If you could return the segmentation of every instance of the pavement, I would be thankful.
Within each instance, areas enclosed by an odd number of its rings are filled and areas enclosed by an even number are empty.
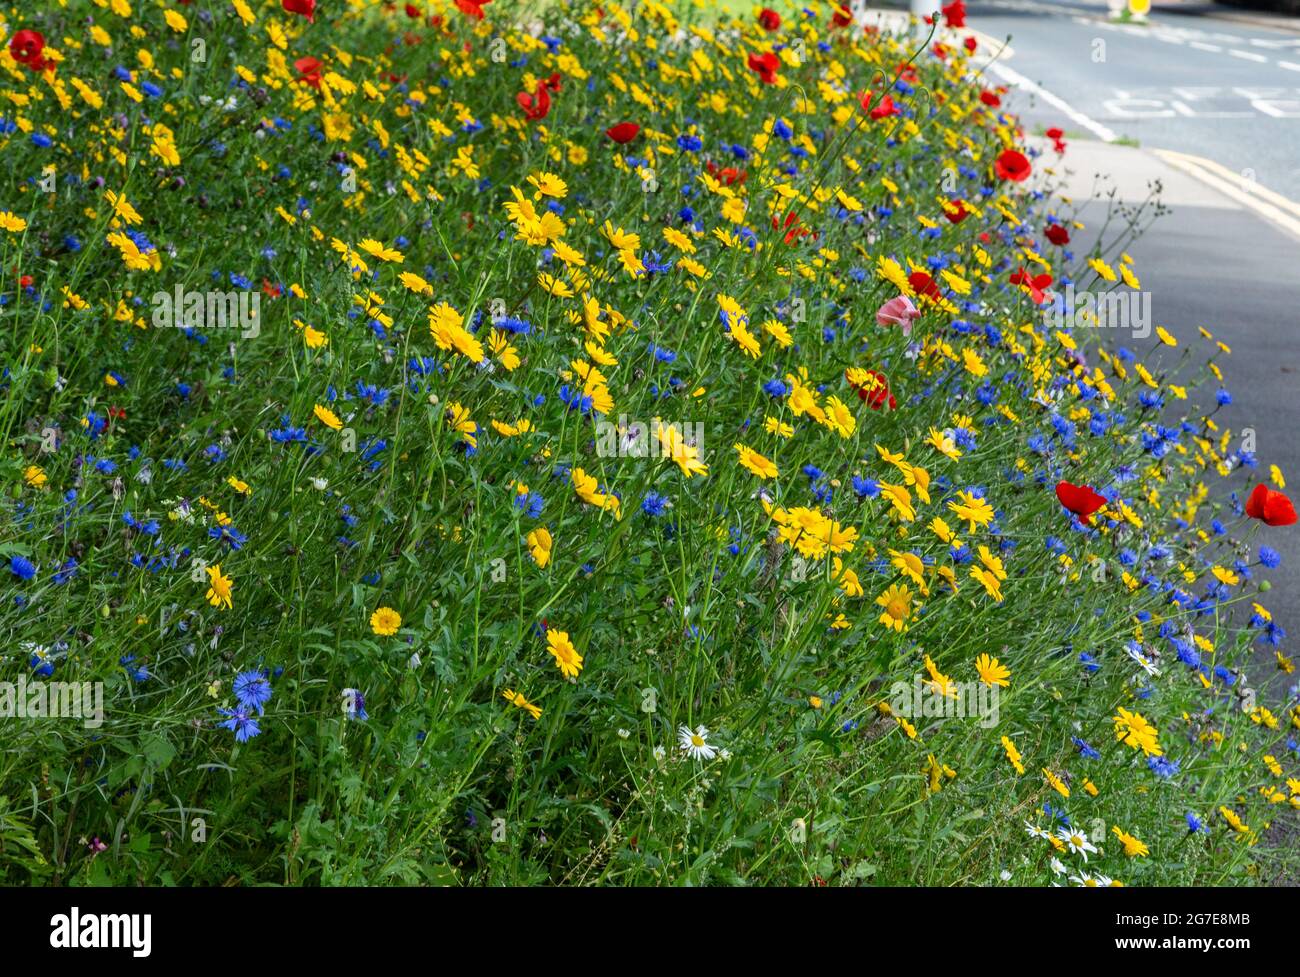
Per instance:
[[[1276,464],[1293,480],[1288,492],[1295,498],[1300,480],[1300,321],[1300,241],[1250,208],[1148,150],[1097,141],[1071,141],[1063,157],[1057,157],[1046,140],[1033,140],[1043,151],[1038,166],[1051,166],[1064,181],[1057,191],[1081,205],[1078,217],[1088,227],[1071,242],[1078,254],[1087,254],[1110,206],[1141,204],[1158,183],[1161,202],[1169,210],[1129,249],[1143,288],[1151,293],[1152,319],[1196,350],[1201,344],[1196,327],[1203,326],[1231,347],[1232,355],[1219,360],[1234,402],[1216,415],[1215,422],[1234,431],[1234,446],[1250,427],[1265,478],[1268,464]],[[1252,544],[1265,543],[1283,554],[1283,566],[1266,574],[1274,587],[1262,600],[1289,634],[1300,634],[1300,527],[1279,528],[1261,527]],[[1252,682],[1285,684],[1275,666],[1271,650],[1260,646]],[[1110,345],[1126,345],[1141,357],[1158,346],[1154,337],[1139,341],[1121,332]],[[1163,361],[1172,365],[1182,350],[1164,352]],[[1245,484],[1244,474],[1234,477],[1237,487]]]

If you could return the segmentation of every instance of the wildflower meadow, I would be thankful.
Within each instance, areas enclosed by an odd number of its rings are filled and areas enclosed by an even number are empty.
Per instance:
[[[1222,420],[1232,390],[1231,349],[1203,329],[1103,328],[1143,296],[1131,245],[1160,204],[1092,226],[1058,189],[1072,135],[1027,131],[1009,111],[959,0],[932,23],[864,27],[856,5],[505,0],[52,0],[14,5],[0,18],[0,431],[0,879],[10,885],[931,885],[1260,885],[1291,871],[1300,786],[1300,714],[1285,633],[1269,611],[1269,575],[1296,517],[1282,472]]]

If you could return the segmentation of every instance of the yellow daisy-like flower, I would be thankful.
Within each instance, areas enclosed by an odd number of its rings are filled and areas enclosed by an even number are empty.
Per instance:
[[[1141,749],[1146,756],[1163,756],[1162,751],[1158,742],[1158,731],[1140,713],[1133,713],[1121,707],[1113,719],[1117,739],[1133,749]]]
[[[583,667],[583,657],[577,650],[571,641],[568,632],[548,628],[547,633],[548,650],[555,660],[563,676],[567,678],[574,678],[580,673]]]
[[[526,539],[531,555],[539,568],[545,568],[551,560],[553,541],[551,534],[545,527],[538,527],[528,533]]]
[[[958,491],[957,500],[948,503],[948,508],[960,519],[968,522],[968,531],[973,533],[977,529],[988,525],[993,519],[994,511],[991,505],[986,501],[966,491]]]
[[[369,622],[374,633],[381,636],[390,636],[396,634],[402,623],[401,615],[393,609],[385,606],[377,609],[372,613]]]
[[[523,694],[510,689],[506,689],[502,691],[502,696],[513,705],[528,712],[531,717],[535,720],[539,719],[542,712],[541,707],[529,701]]]
[[[905,630],[912,615],[911,594],[908,588],[893,583],[885,592],[878,596],[876,603],[884,608],[878,622],[901,633]]]
[[[340,430],[344,426],[341,420],[331,409],[319,404],[315,404],[313,410],[315,417],[322,423],[333,430]]]
[[[1010,669],[985,652],[976,659],[975,666],[981,682],[986,685],[993,686],[1009,687]]]
[[[1023,765],[1021,755],[1011,739],[1006,736],[1002,736],[1001,741],[1007,756],[1009,762],[1019,775],[1023,775],[1026,771]]]
[[[216,564],[206,569],[210,585],[206,597],[211,606],[227,609],[232,609],[233,579],[222,574],[220,565]]]
[[[737,443],[733,446],[739,455],[739,463],[745,468],[761,479],[777,478],[779,474],[777,466],[764,456],[742,444]]]

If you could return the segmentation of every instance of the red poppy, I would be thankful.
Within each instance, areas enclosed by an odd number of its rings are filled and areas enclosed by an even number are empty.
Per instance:
[[[878,411],[887,405],[890,410],[896,409],[897,400],[889,388],[887,377],[882,372],[874,370],[865,371],[876,381],[870,388],[853,385],[859,397],[870,409]]]
[[[1059,154],[1063,154],[1066,148],[1066,144],[1064,141],[1064,131],[1056,126],[1045,131],[1045,136],[1053,141],[1055,151]]]
[[[309,23],[314,23],[317,0],[281,0],[283,10],[290,13],[294,13],[306,16]]]
[[[40,32],[29,29],[24,29],[16,32],[9,43],[9,53],[14,60],[33,71],[41,71],[52,64],[41,57],[45,46],[45,39]]]
[[[407,17],[413,19],[417,19],[422,15],[420,9],[413,4],[407,3],[404,7],[404,11]]]
[[[763,84],[773,84],[776,79],[776,75],[781,63],[775,54],[768,52],[761,55],[750,53],[747,60],[748,67],[758,74]]]
[[[737,169],[733,167],[719,167],[709,160],[706,164],[706,170],[720,182],[727,186],[731,186],[738,183],[743,184],[747,178],[747,171]]]
[[[967,36],[963,42],[963,46],[968,52],[972,54],[976,51],[978,44],[974,36]]]
[[[1021,285],[1027,288],[1035,304],[1040,305],[1045,301],[1045,294],[1044,290],[1052,284],[1054,278],[1049,274],[1043,274],[1032,276],[1022,267],[1010,276],[1010,283],[1014,285]]]
[[[759,11],[758,20],[761,27],[770,32],[775,31],[780,28],[781,20],[778,13],[768,8],[764,8]]]
[[[963,200],[956,198],[950,201],[949,205],[945,210],[945,215],[950,222],[954,224],[960,224],[970,213]]]
[[[966,8],[963,0],[953,0],[953,2],[941,8],[946,21],[947,26],[951,28],[960,28],[965,26]]]
[[[942,297],[942,293],[930,275],[923,271],[913,271],[908,277],[909,284],[916,293],[937,300]]]
[[[1030,175],[1031,169],[1029,161],[1025,155],[1014,149],[1005,149],[997,158],[994,165],[995,173],[999,179],[1021,182]]]
[[[1062,247],[1069,244],[1070,240],[1070,236],[1066,227],[1061,224],[1050,224],[1045,229],[1044,233],[1048,240],[1054,245]]]
[[[1064,507],[1077,516],[1083,525],[1090,525],[1090,516],[1106,504],[1106,499],[1087,486],[1077,486],[1065,481],[1060,481],[1056,486],[1056,493],[1059,500]]]
[[[638,124],[630,122],[623,122],[615,125],[606,130],[606,135],[616,143],[622,145],[626,144],[636,137],[639,133],[641,128]]]
[[[1297,523],[1297,514],[1291,501],[1285,494],[1273,490],[1260,483],[1254,489],[1245,506],[1246,515],[1259,520],[1270,526],[1285,526]]]
[[[860,97],[860,105],[873,121],[893,116],[900,115],[900,110],[887,92],[878,101],[874,101],[874,92],[865,90]]]
[[[796,211],[790,211],[782,223],[776,215],[771,218],[771,225],[774,230],[780,230],[784,228],[786,232],[783,239],[785,245],[790,245],[802,238],[813,233],[800,223]],[[817,235],[813,234],[814,240]]]
[[[282,293],[282,289],[280,285],[271,282],[267,279],[263,278],[261,292],[270,298],[275,299],[280,297]]]
[[[455,0],[455,5],[461,12],[474,19],[480,20],[484,19],[484,12],[482,6],[491,0]]]
[[[980,93],[979,99],[982,103],[987,106],[996,108],[1001,106],[1001,100],[998,93],[990,90],[985,90]]]
[[[530,120],[534,121],[542,119],[548,114],[551,103],[549,92],[545,82],[539,84],[535,93],[520,92],[516,94],[516,101],[523,110],[526,117]]]
[[[296,60],[293,65],[298,72],[301,80],[312,87],[321,88],[321,70],[324,64],[316,58],[309,55]]]
[[[851,12],[847,6],[841,4],[836,6],[831,21],[832,28],[841,28],[849,26],[853,21],[853,17]]]

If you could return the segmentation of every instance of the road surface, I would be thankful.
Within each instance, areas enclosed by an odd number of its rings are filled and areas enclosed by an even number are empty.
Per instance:
[[[1153,13],[1147,27],[1108,23],[1104,4],[1046,2],[1042,0],[971,0],[967,25],[999,40],[1011,34],[1012,55],[1004,64],[1065,102],[1085,118],[1122,139],[1137,141],[1141,146],[1176,150],[1215,160],[1239,176],[1245,185],[1254,183],[1300,201],[1300,18],[1296,30],[1163,12]],[[1098,135],[1040,97],[1015,103],[1028,127],[1058,125],[1094,139]],[[990,80],[1005,81],[992,72]]]

